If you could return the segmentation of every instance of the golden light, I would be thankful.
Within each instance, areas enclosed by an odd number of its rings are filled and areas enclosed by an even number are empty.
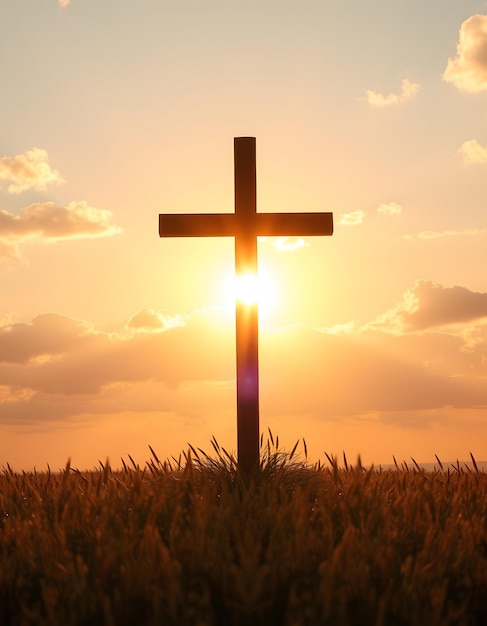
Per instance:
[[[224,299],[226,307],[234,311],[236,299],[240,301],[246,305],[251,306],[257,303],[259,310],[259,317],[266,316],[272,309],[275,299],[275,285],[271,276],[264,270],[260,270],[258,274],[248,273],[240,275],[229,276],[225,282],[224,289]]]
[[[262,295],[258,275],[249,273],[247,274],[239,275],[235,276],[234,283],[234,298],[242,302],[247,305],[252,305],[259,302]]]

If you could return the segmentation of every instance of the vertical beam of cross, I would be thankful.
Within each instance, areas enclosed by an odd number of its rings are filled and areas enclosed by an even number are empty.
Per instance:
[[[333,217],[331,213],[256,213],[256,143],[254,137],[239,137],[234,139],[235,191],[235,214],[159,214],[159,233],[161,237],[210,237],[231,236],[235,237],[235,270],[237,277],[246,274],[257,274],[257,236],[306,236],[333,235]],[[259,463],[259,393],[258,360],[258,303],[247,304],[237,298],[236,307],[237,420],[238,464],[244,474],[250,475]]]
[[[237,425],[237,439],[238,461],[244,472],[250,472],[259,459],[259,387],[258,364],[258,300],[247,304],[237,297],[236,304],[236,345]],[[256,219],[256,153],[255,138],[244,138],[248,141],[234,141],[235,213],[238,217],[238,229],[239,235],[235,237],[235,270],[236,276],[252,275],[257,277],[257,237],[251,228],[245,227]]]

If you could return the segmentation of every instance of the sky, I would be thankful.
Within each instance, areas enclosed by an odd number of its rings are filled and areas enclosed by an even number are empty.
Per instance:
[[[260,306],[260,431],[276,435],[285,450],[304,437],[310,460],[325,459],[324,452],[379,465],[412,458],[421,462],[475,458],[487,461],[487,3],[470,0],[273,1],[173,0],[26,0],[3,3],[0,35],[0,467],[10,464],[15,470],[62,468],[70,457],[72,466],[89,469],[108,459],[115,468],[130,454],[141,465],[150,457],[149,443],[160,458],[178,457],[188,442],[210,452],[212,436],[231,453],[236,450],[235,334],[232,239],[160,239],[158,213],[233,212],[233,137],[255,136],[257,149],[257,211],[333,211],[335,228],[333,237],[263,239],[259,241],[259,272],[265,284]]]

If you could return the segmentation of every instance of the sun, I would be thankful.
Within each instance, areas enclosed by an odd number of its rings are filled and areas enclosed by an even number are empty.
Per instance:
[[[241,275],[235,275],[234,280],[234,299],[240,301],[244,304],[250,306],[258,303],[262,295],[261,290],[262,292],[258,275],[251,273],[246,273]]]
[[[257,305],[259,310],[259,315],[261,318],[265,316],[272,310],[275,300],[275,284],[270,274],[264,270],[260,270],[258,274],[252,273],[246,273],[238,275],[229,276],[225,282],[224,291],[224,299],[226,304],[234,308],[236,301],[239,301],[245,305],[250,306]]]

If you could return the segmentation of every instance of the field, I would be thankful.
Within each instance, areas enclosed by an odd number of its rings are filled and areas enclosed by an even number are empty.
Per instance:
[[[105,462],[92,472],[81,472],[67,465],[63,472],[14,473],[7,465],[0,477],[0,624],[5,625],[224,625],[371,625],[416,626],[479,625],[487,623],[487,475],[476,467],[451,466],[427,473],[413,462],[385,471],[327,457],[326,464],[310,466],[293,452],[281,453],[273,439],[264,446],[260,470],[245,481],[238,473],[234,459],[214,442],[214,456],[192,448],[177,460],[161,461],[151,448],[151,459],[141,468],[132,459],[116,472]]]

